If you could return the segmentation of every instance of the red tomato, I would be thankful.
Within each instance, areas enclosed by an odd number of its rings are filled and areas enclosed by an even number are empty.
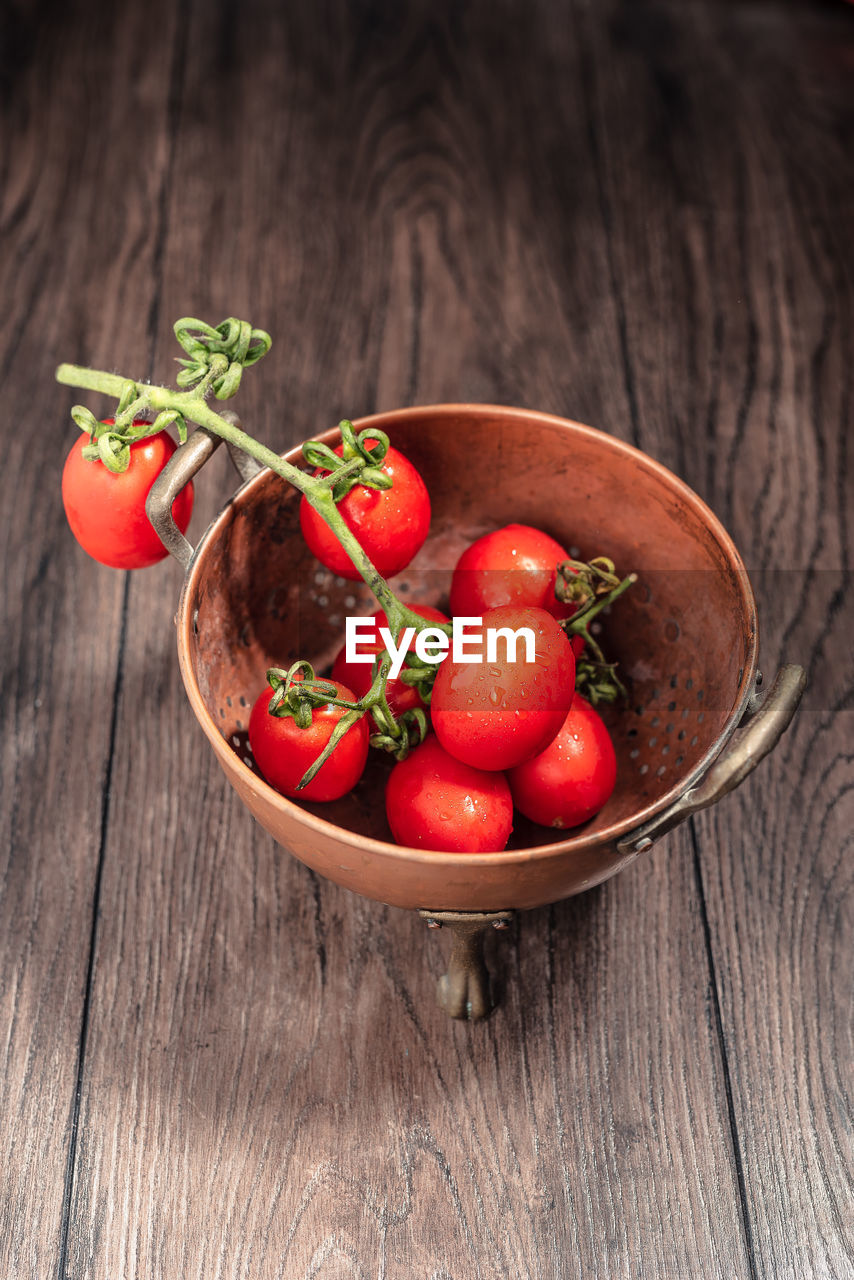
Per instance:
[[[269,714],[267,709],[274,692],[268,685],[254,703],[250,717],[248,735],[254,759],[267,782],[286,796],[315,801],[333,801],[351,790],[362,775],[367,758],[370,732],[368,716],[363,716],[351,726],[309,784],[301,790],[296,790],[299,781],[326,746],[338,722],[348,712],[332,703],[313,708],[311,726],[301,729],[292,716],[280,717]],[[357,700],[345,685],[337,684],[338,696],[350,701]]]
[[[570,557],[563,547],[547,534],[526,525],[512,524],[477,539],[463,554],[454,571],[450,593],[451,612],[455,615],[480,616],[485,610],[508,605],[540,607],[561,620],[575,613],[574,604],[561,604],[555,597],[556,565]]]
[[[346,648],[342,647],[335,660],[332,670],[333,679],[341,681],[354,690],[357,697],[361,699],[368,691],[372,682],[372,665],[346,662]],[[393,714],[398,717],[408,710],[424,705],[416,688],[399,679],[388,679],[386,687],[386,698]],[[389,625],[384,611],[378,610],[372,616],[376,626],[372,640],[359,644],[359,653],[376,655],[382,651],[384,646],[379,636],[379,628]],[[424,604],[409,604],[409,608],[428,621],[446,623],[450,620],[440,611],[432,606]],[[408,649],[414,647],[414,640]]]
[[[386,812],[394,838],[401,845],[432,850],[475,853],[500,851],[504,849],[512,829],[512,799],[504,774],[477,769],[463,763],[447,753],[433,735],[429,736],[391,771],[386,790]]]
[[[114,474],[98,460],[90,461],[83,458],[82,451],[89,439],[82,434],[69,451],[62,475],[62,497],[69,524],[78,543],[97,561],[114,568],[131,569],[146,567],[164,559],[168,554],[145,513],[145,502],[151,486],[177,448],[172,438],[162,431],[156,435],[131,443],[129,466],[124,473]],[[186,532],[192,512],[194,496],[192,483],[188,483],[173,502],[172,514],[180,530]]]
[[[431,716],[434,730],[444,748],[460,760],[479,768],[493,770],[511,768],[541,751],[558,731],[571,705],[574,693],[575,663],[572,646],[556,620],[544,609],[509,606],[486,611],[482,618],[483,629],[529,627],[535,635],[534,660],[528,663],[525,644],[518,644],[517,661],[510,661],[508,645],[498,640],[496,662],[483,661],[479,663],[454,662],[452,653],[441,663],[432,689]]]
[[[569,828],[585,822],[602,808],[613,792],[616,778],[616,756],[610,736],[600,716],[585,699],[577,695],[560,731],[542,753],[511,770],[508,776],[515,806],[527,817],[538,824],[558,828]]]
[[[338,504],[337,508],[382,577],[391,577],[407,566],[424,543],[429,530],[431,510],[427,490],[417,469],[400,453],[390,446],[380,469],[394,482],[390,489],[378,490],[357,484]],[[313,554],[332,572],[347,579],[356,580],[361,577],[335,535],[304,496],[300,508],[300,521],[304,537]],[[340,455],[344,446],[340,445],[334,452]],[[321,468],[315,475],[327,474]]]

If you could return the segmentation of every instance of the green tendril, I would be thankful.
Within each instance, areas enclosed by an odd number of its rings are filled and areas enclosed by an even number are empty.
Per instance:
[[[385,490],[392,487],[394,481],[381,468],[390,446],[389,437],[382,430],[366,428],[356,435],[352,421],[345,419],[338,423],[342,438],[341,454],[337,453],[321,441],[307,441],[302,447],[303,456],[309,465],[327,473],[323,482],[331,489],[333,500],[337,505],[354,487],[362,486],[376,490]]]
[[[266,355],[272,344],[271,336],[262,330],[252,328],[249,322],[230,317],[214,328],[195,318],[182,318],[174,324],[175,336],[189,358],[177,360],[182,367],[176,379],[181,388],[191,388],[203,384],[210,387],[219,401],[231,398],[238,390],[244,368],[251,366]]]

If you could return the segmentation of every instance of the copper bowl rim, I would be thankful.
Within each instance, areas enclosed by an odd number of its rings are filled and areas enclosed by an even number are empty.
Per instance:
[[[180,670],[191,707],[227,774],[233,770],[243,774],[247,785],[263,789],[275,807],[305,828],[337,838],[348,847],[390,855],[412,863],[457,865],[462,858],[472,867],[502,864],[521,864],[620,840],[680,799],[702,777],[736,729],[746,709],[754,685],[758,660],[758,626],[755,599],[745,566],[730,536],[710,508],[685,482],[641,450],[601,430],[549,413],[487,403],[447,403],[436,405],[422,405],[376,413],[353,421],[357,431],[381,422],[386,427],[429,413],[438,418],[490,414],[569,429],[632,459],[664,481],[714,533],[740,583],[750,624],[746,657],[735,703],[724,727],[692,770],[653,803],[607,828],[597,829],[593,839],[583,832],[558,842],[490,853],[466,853],[417,849],[359,834],[324,819],[283,796],[244,763],[223,736],[204,703],[189,658],[192,630],[188,601],[194,593],[207,546],[215,540],[229,520],[232,506],[255,487],[265,483],[271,473],[267,467],[240,486],[206,529],[196,547],[186,573],[176,615]],[[281,455],[297,465],[302,464],[301,445]],[[329,443],[340,435],[336,427],[313,438]]]

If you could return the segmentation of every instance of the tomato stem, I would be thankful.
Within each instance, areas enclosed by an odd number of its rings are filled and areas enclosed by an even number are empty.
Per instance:
[[[205,428],[249,455],[299,490],[334,533],[387,616],[389,629],[395,640],[406,626],[424,627],[424,620],[400,601],[382,577],[347,524],[334,502],[328,477],[315,477],[299,469],[241,429],[230,423],[211,408],[205,399],[210,383],[222,375],[221,364],[227,365],[226,358],[214,355],[207,374],[195,388],[181,392],[157,385],[139,384],[140,396],[133,406],[137,413],[149,409],[158,414],[166,410],[177,411],[185,419]],[[57,367],[56,376],[60,383],[119,397],[124,393],[129,380],[119,375],[65,363]],[[336,483],[364,464],[362,456],[344,466],[335,478]]]
[[[380,429],[357,433],[349,419],[340,424],[343,445],[340,457],[320,441],[310,441],[303,447],[307,464],[329,473],[315,476],[290,463],[219,414],[207,403],[210,395],[226,400],[236,393],[244,367],[254,363],[269,351],[269,335],[231,317],[215,328],[188,317],[175,323],[175,335],[189,358],[180,360],[179,390],[134,381],[106,371],[65,363],[56,368],[56,379],[62,384],[105,394],[119,400],[109,441],[102,435],[100,422],[81,405],[71,412],[78,425],[90,434],[90,450],[103,453],[107,445],[127,455],[131,440],[156,434],[175,421],[182,441],[188,420],[226,441],[295,487],[328,525],[385,613],[388,627],[396,642],[406,627],[422,630],[427,622],[397,598],[350,529],[336,504],[355,485],[363,481],[370,488],[386,488],[391,482],[380,469],[390,441]],[[275,692],[269,707],[271,715],[291,716],[303,727],[311,722],[312,708],[328,701],[346,709],[326,747],[298,785],[306,787],[352,724],[370,711],[379,732],[372,737],[373,744],[404,758],[412,738],[420,742],[427,731],[424,712],[406,713],[397,721],[385,697],[391,660],[386,650],[379,657],[371,689],[356,703],[336,697],[333,685],[316,680],[310,663],[297,663],[287,672],[273,667],[266,675]],[[136,415],[151,413],[154,421],[140,427]],[[451,626],[441,624],[450,636]]]
[[[120,399],[128,380],[124,377],[102,371],[67,363],[61,363],[56,370],[56,380],[62,384],[82,389],[98,391],[110,396]]]
[[[390,442],[382,431],[356,433],[348,419],[341,424],[344,448],[341,460],[321,442],[309,442],[304,451],[311,465],[336,467],[326,475],[315,476],[298,468],[217,413],[205,399],[213,387],[229,375],[230,363],[225,353],[213,351],[203,371],[201,361],[194,365],[194,386],[181,392],[157,385],[135,383],[119,375],[65,363],[56,370],[58,382],[120,398],[120,408],[132,402],[134,416],[148,410],[159,416],[168,412],[199,425],[244,452],[299,490],[331,529],[385,613],[390,633],[396,642],[406,627],[440,626],[451,635],[451,624],[427,624],[423,617],[400,601],[371,561],[336,505],[336,499],[367,465],[379,466]],[[352,722],[370,711],[378,729],[371,741],[401,759],[409,747],[411,727],[418,741],[425,735],[425,716],[395,718],[385,698],[390,659],[384,650],[370,690],[357,703],[345,702],[312,685],[313,671],[308,667],[307,683],[293,684],[292,674],[271,668],[267,679],[279,691],[271,703],[271,714],[292,715],[300,724],[311,719],[311,706],[328,701],[347,710],[326,748],[299,784],[301,789],[310,782]],[[83,425],[93,432],[99,424],[87,410]],[[162,419],[160,428],[151,423],[151,435],[168,423]],[[196,322],[178,322],[185,327]]]

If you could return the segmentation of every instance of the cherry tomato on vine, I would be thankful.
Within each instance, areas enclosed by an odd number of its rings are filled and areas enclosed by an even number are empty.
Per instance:
[[[576,695],[571,709],[557,735],[542,753],[511,770],[508,776],[515,806],[528,818],[539,824],[556,828],[569,828],[585,822],[602,808],[613,792],[616,778],[616,755],[607,728],[594,708],[582,696]]]
[[[575,612],[574,604],[563,604],[555,597],[556,565],[570,558],[563,547],[546,533],[527,525],[512,524],[480,537],[464,551],[455,568],[450,593],[451,612],[455,615],[480,616],[485,610],[507,605],[532,606],[544,609],[560,620],[569,617]]]
[[[484,651],[482,662],[455,662],[450,654],[440,665],[433,688],[431,708],[432,725],[443,747],[457,758],[479,769],[496,770],[511,768],[541,751],[558,732],[571,706],[574,693],[575,661],[570,641],[552,615],[542,609],[508,606],[486,611],[481,617],[484,636],[491,629],[530,629],[534,639],[532,662],[522,637],[517,644],[514,662],[509,645],[500,636],[496,641],[496,660],[489,661]],[[471,652],[479,651],[472,643]]]
[[[250,716],[248,733],[250,745],[255,761],[267,782],[286,796],[315,801],[333,801],[352,789],[361,777],[367,759],[370,733],[368,716],[363,716],[350,727],[311,781],[301,790],[297,790],[298,783],[326,746],[339,720],[347,713],[346,709],[329,703],[313,708],[310,727],[300,728],[293,717],[270,715],[267,709],[274,692],[268,685],[255,701]],[[357,700],[351,690],[337,681],[329,681],[336,685],[339,697],[349,701]]]
[[[354,690],[359,699],[369,691],[372,681],[372,666],[365,663],[347,663],[346,658],[346,648],[342,647],[335,660],[332,670],[332,678],[341,681]],[[389,678],[386,687],[386,699],[393,714],[398,717],[406,711],[424,705],[416,687],[409,685],[399,678],[393,679]],[[378,655],[384,647],[379,635],[379,628],[388,626],[387,616],[383,610],[378,610],[371,616],[375,624],[373,638],[359,644],[359,653]],[[409,603],[408,607],[427,621],[446,623],[450,620],[442,612],[430,605]],[[409,649],[413,648],[414,640]]]
[[[403,760],[394,766],[386,787],[386,812],[395,841],[405,846],[441,851],[477,853],[503,851],[512,830],[512,800],[506,778],[502,773],[488,772],[471,767],[447,753],[433,735],[429,736]]]
[[[112,473],[100,460],[86,460],[81,452],[89,440],[83,435],[74,443],[65,462],[62,479],[62,497],[68,521],[75,538],[87,553],[102,564],[121,569],[144,568],[163,559],[169,554],[146,516],[145,503],[151,486],[177,448],[169,434],[162,432],[130,443],[130,460],[127,470],[119,474]],[[181,532],[186,532],[192,514],[194,495],[192,483],[188,483],[173,502],[172,514]]]
[[[409,564],[423,544],[429,530],[431,511],[428,493],[420,474],[404,455],[390,446],[380,468],[392,481],[392,488],[380,490],[357,484],[338,504],[339,511],[379,573],[387,578],[399,572]],[[300,506],[300,520],[303,534],[310,549],[322,564],[336,574],[350,580],[357,580],[361,577],[335,535],[304,496]],[[340,457],[344,445],[339,445],[335,451]],[[319,468],[315,475],[325,474]]]

